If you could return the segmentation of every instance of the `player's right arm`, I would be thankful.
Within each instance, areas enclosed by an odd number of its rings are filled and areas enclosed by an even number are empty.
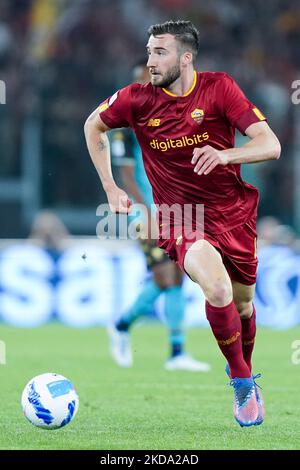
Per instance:
[[[106,132],[110,129],[99,116],[99,109],[97,108],[87,119],[84,126],[85,137],[89,153],[99,176],[107,196],[110,208],[112,212],[116,212],[129,213],[132,203],[125,191],[118,187],[115,182],[112,174],[109,141]]]

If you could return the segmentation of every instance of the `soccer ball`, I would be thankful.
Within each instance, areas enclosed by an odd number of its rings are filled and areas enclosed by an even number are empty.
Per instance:
[[[63,376],[55,373],[44,373],[33,378],[28,382],[23,391],[21,401],[22,406],[25,417],[33,424],[38,427],[46,429],[57,429],[63,427],[73,420],[78,410],[79,403],[79,399],[75,389],[71,382]]]

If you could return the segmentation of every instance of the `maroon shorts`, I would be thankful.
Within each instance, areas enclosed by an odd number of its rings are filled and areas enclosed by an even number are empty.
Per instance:
[[[195,241],[203,238],[213,245],[220,252],[224,264],[231,279],[246,285],[251,285],[255,283],[258,263],[256,251],[257,251],[256,217],[249,220],[244,224],[223,233],[215,235],[204,233],[199,233],[195,232],[192,237],[186,237],[177,232],[175,237],[167,240],[163,239],[159,239],[159,246],[165,250],[173,261],[184,271],[184,259],[188,250]]]

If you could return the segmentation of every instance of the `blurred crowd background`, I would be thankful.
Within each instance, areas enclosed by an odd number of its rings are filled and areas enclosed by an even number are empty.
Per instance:
[[[83,134],[83,124],[90,112],[105,98],[131,81],[131,67],[145,54],[146,31],[149,25],[169,19],[191,19],[199,29],[201,34],[201,47],[197,65],[199,70],[226,71],[233,75],[248,96],[266,115],[282,144],[282,158],[277,162],[244,167],[244,177],[259,187],[261,195],[260,216],[273,216],[300,234],[300,218],[297,198],[300,194],[299,143],[300,107],[291,102],[292,82],[300,77],[300,3],[296,0],[244,0],[240,2],[231,0],[0,0],[0,79],[6,83],[6,105],[0,105],[0,139],[1,143],[0,188],[0,237],[23,237],[28,235],[33,218],[39,210],[46,208],[53,210],[60,216],[72,234],[94,234],[97,221],[95,211],[98,204],[106,200],[86,149]]]
[[[132,241],[99,241],[96,237],[96,228],[99,221],[95,208],[106,199],[87,151],[83,133],[83,125],[88,115],[107,97],[132,81],[132,67],[145,56],[148,26],[170,19],[191,19],[200,30],[201,46],[197,64],[198,70],[225,71],[234,77],[251,100],[263,111],[282,144],[282,155],[280,161],[243,166],[244,178],[259,188],[261,198],[259,210],[259,268],[255,302],[260,324],[285,329],[300,323],[300,106],[292,101],[293,82],[300,79],[300,2],[296,0],[122,0],[0,0],[0,99],[0,318],[7,323],[20,326],[37,326],[55,318],[73,326],[90,326],[104,323],[127,309],[133,302],[147,273],[144,259],[138,246]],[[183,285],[187,301],[185,321],[187,325],[206,325],[203,293],[187,277]],[[237,145],[242,145],[245,139],[237,132]],[[115,178],[119,181],[119,168],[114,167]],[[156,313],[159,317],[163,307],[158,304]],[[3,83],[6,88],[5,101],[3,95]]]

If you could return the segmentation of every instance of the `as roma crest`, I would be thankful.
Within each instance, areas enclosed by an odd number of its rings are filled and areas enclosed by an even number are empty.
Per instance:
[[[196,124],[201,124],[204,119],[204,110],[202,109],[196,108],[195,110],[191,112],[191,116],[194,121],[198,123]]]

